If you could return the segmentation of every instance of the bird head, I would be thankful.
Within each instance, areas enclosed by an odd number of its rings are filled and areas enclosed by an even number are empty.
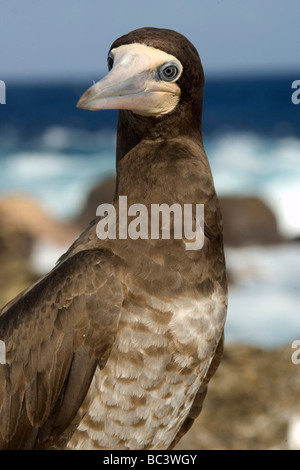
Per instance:
[[[201,117],[202,102],[204,83],[204,76],[199,56],[193,45],[182,35],[172,30],[153,28],[141,28],[119,38],[112,45],[109,51],[107,59],[109,73],[102,79],[89,88],[82,96],[77,105],[80,108],[92,110],[110,109],[127,110],[142,116],[161,117],[175,111],[181,106],[198,108]]]

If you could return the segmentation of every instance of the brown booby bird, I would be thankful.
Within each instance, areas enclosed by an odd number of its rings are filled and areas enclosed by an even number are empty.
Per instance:
[[[187,238],[168,237],[109,237],[101,239],[97,236],[98,217],[74,243],[51,272],[4,307],[0,313],[0,338],[6,349],[6,363],[0,365],[0,443],[2,449],[171,449],[189,428],[201,410],[208,383],[218,366],[222,356],[223,332],[226,313],[227,291],[220,210],[208,161],[202,144],[201,125],[204,76],[197,50],[184,36],[168,29],[142,28],[121,37],[113,43],[108,55],[109,74],[85,92],[79,102],[78,107],[94,110],[119,109],[117,137],[117,181],[113,205],[118,215],[120,196],[127,196],[127,205],[142,204],[150,210],[152,204],[193,204],[204,204],[204,239],[201,249],[187,249]]]

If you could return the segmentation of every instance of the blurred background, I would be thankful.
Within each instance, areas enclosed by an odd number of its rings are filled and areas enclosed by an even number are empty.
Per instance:
[[[300,365],[292,362],[292,342],[300,337],[300,209],[300,105],[292,103],[292,83],[300,78],[300,41],[299,28],[300,4],[298,0],[176,0],[143,2],[135,0],[107,2],[96,0],[1,0],[0,61],[0,78],[6,86],[2,89],[0,109],[0,307],[49,269],[94,216],[98,204],[111,201],[114,188],[116,111],[93,112],[76,109],[76,103],[83,92],[106,73],[106,56],[112,42],[119,36],[139,27],[150,26],[174,29],[188,37],[199,51],[206,77],[203,119],[203,135],[223,213],[226,254],[229,282],[229,301],[224,360],[211,384],[203,411],[195,425],[177,447],[183,449],[279,449],[300,448]]]

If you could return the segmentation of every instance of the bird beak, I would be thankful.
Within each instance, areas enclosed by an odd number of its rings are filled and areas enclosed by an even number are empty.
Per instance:
[[[121,46],[111,51],[114,57],[114,65],[110,72],[102,79],[96,83],[83,94],[76,107],[92,110],[117,109],[130,110],[136,113],[144,115],[153,115],[164,114],[171,111],[179,101],[180,89],[176,83],[165,82],[157,79],[157,68],[160,64],[176,58],[156,49],[148,46],[137,44]]]

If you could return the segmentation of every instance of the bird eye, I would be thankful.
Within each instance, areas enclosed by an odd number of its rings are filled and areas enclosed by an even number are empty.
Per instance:
[[[172,81],[176,78],[178,77],[180,71],[179,70],[178,66],[174,63],[170,62],[163,65],[159,70],[159,76],[161,80],[168,81]]]
[[[110,71],[113,67],[114,62],[114,58],[112,54],[113,53],[109,53],[107,59],[108,70]]]

